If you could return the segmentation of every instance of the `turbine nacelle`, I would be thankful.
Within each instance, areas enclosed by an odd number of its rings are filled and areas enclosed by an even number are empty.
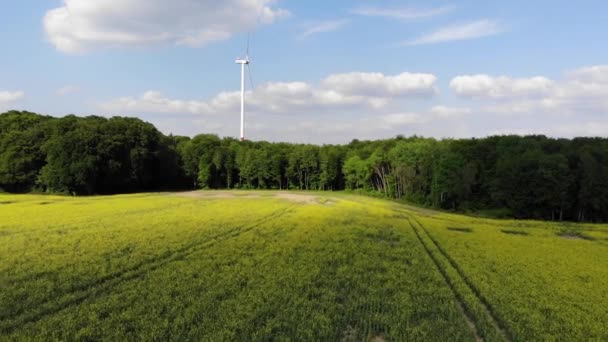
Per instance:
[[[244,59],[240,58],[237,58],[236,60],[236,64],[249,64],[250,62],[248,56]]]

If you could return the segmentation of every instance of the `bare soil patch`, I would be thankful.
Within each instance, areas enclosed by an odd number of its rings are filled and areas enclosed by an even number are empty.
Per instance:
[[[182,197],[195,198],[200,198],[219,199],[242,198],[258,198],[261,196],[254,194],[238,194],[230,192],[219,192],[221,191],[216,192],[194,191],[184,192],[177,193],[175,194]]]
[[[229,191],[191,191],[187,192],[183,192],[175,193],[176,196],[191,198],[210,199],[225,199],[248,198],[277,198],[294,202],[305,204],[333,205],[336,201],[329,198],[312,195],[298,193],[284,192],[278,192],[250,193],[246,192],[242,193]]]
[[[290,193],[284,192],[286,193],[276,193],[275,197],[295,202],[307,204],[317,204],[318,202],[319,196],[300,194],[294,193]]]

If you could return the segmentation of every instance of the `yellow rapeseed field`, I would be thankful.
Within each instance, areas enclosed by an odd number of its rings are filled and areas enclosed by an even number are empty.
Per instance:
[[[608,227],[602,226],[480,219],[420,209],[393,202],[340,193],[233,192],[191,192],[89,197],[61,197],[30,195],[0,195],[0,340],[207,340],[211,341],[306,340],[419,340],[423,341],[520,340],[608,340]]]

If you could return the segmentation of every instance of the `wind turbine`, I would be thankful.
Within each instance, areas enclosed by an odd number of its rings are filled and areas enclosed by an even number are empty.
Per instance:
[[[241,117],[240,136],[240,140],[243,141],[245,140],[244,131],[244,124],[245,102],[245,67],[247,66],[249,72],[250,80],[252,84],[253,89],[253,83],[251,80],[251,73],[249,69],[249,62],[250,64],[249,55],[249,37],[248,35],[246,54],[244,59],[240,58],[236,58],[236,64],[241,64]]]

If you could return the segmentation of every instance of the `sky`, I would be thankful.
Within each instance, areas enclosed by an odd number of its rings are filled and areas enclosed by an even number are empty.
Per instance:
[[[250,63],[246,85],[246,139],[255,140],[320,143],[345,143],[353,139],[383,139],[401,134],[445,138],[481,137],[499,134],[543,134],[555,137],[608,136],[608,2],[551,0],[469,1],[277,0],[94,0],[3,0],[0,15],[0,110],[25,110],[56,116],[75,115],[132,116],[153,123],[162,133],[189,136],[206,133],[237,137],[240,129],[240,67],[234,60],[245,55],[248,43]]]

